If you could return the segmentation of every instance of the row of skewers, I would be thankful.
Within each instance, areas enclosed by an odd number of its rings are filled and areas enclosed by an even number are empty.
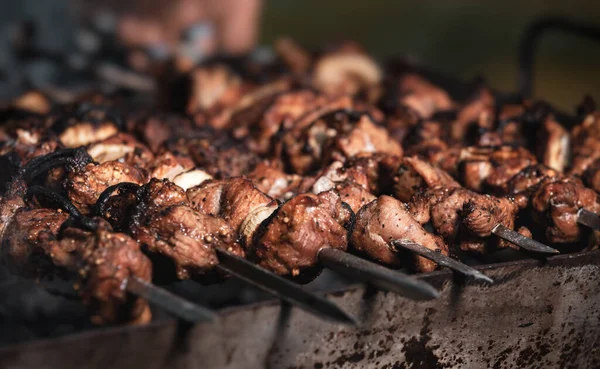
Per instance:
[[[46,97],[33,91],[13,101],[3,114],[1,159],[6,169],[0,210],[3,260],[17,273],[35,276],[57,270],[74,278],[96,324],[145,323],[151,319],[148,300],[190,321],[213,319],[214,314],[167,292],[151,283],[160,273],[161,280],[192,279],[205,283],[219,281],[227,275],[237,276],[313,313],[338,321],[355,323],[353,318],[328,301],[291,282],[312,280],[323,266],[413,299],[431,299],[439,295],[431,286],[394,269],[427,272],[443,267],[490,284],[494,281],[459,260],[466,258],[485,258],[507,248],[545,255],[596,247],[594,228],[599,230],[598,185],[600,116],[588,100],[580,110],[580,123],[569,129],[548,106],[524,101],[501,101],[484,85],[476,86],[470,99],[455,101],[447,92],[415,72],[386,73],[357,45],[349,43],[313,56],[288,39],[276,43],[277,59],[270,64],[213,62],[161,76],[160,103],[173,113],[156,112],[155,105],[132,108],[127,99],[91,94],[72,103],[54,106]]]

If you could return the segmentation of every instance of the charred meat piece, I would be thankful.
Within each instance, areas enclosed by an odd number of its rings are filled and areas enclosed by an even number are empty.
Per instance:
[[[283,138],[284,151],[283,156],[288,163],[292,172],[300,174],[307,174],[323,165],[327,165],[334,161],[344,161],[360,154],[372,154],[377,153],[398,156],[402,156],[402,147],[390,137],[386,130],[372,121],[368,115],[338,112],[321,117],[298,132],[294,130],[285,134]]]
[[[247,178],[251,179],[256,187],[261,191],[273,198],[284,200],[291,198],[296,192],[302,181],[302,177],[298,175],[285,173],[272,161],[263,161],[258,163],[254,170],[247,175]]]
[[[101,193],[110,186],[123,182],[129,182],[141,185],[147,181],[147,177],[145,173],[136,167],[116,161],[111,161],[100,164],[96,164],[90,163],[79,170],[68,171],[65,183],[65,188],[69,198],[83,214],[88,214],[91,208],[97,201]]]
[[[459,165],[459,178],[461,183],[467,188],[479,192],[486,190],[496,193],[500,192],[502,187],[514,176],[528,166],[536,164],[537,160],[529,151],[521,147],[517,148],[505,145],[498,147],[469,147],[465,148],[461,151]]]
[[[531,197],[536,190],[539,184],[551,178],[556,178],[561,176],[559,172],[541,164],[537,164],[525,168],[508,181],[502,193],[504,195],[512,196],[521,209],[526,208],[529,204]]]
[[[552,117],[552,116],[548,116],[544,121],[538,132],[537,149],[538,158],[544,165],[557,171],[562,172],[566,169],[569,163],[570,149],[570,136],[568,131],[558,122]]]
[[[142,190],[141,201],[133,215],[130,227],[135,238],[144,245],[149,252],[167,256],[175,265],[177,279],[187,279],[195,275],[201,275],[211,270],[218,262],[215,251],[216,247],[238,254],[244,254],[237,242],[237,234],[233,228],[222,219],[199,212],[186,205],[187,200],[183,191],[175,185],[171,185],[166,181],[151,180]]]
[[[496,245],[492,239],[487,239],[490,235],[493,228],[499,223],[513,230],[515,220],[518,210],[518,205],[509,199],[477,194],[467,189],[460,187],[447,188],[437,187],[416,193],[409,203],[409,211],[420,224],[431,222],[436,233],[443,237],[447,243],[458,247],[464,251],[485,252],[487,247],[506,247],[511,245],[502,241]]]
[[[452,143],[468,142],[469,133],[474,129],[491,129],[493,123],[495,100],[491,92],[486,88],[481,88],[469,102],[460,108],[456,120],[451,123],[450,128],[450,138]]]
[[[95,105],[87,103],[81,103],[73,106],[68,106],[64,107],[60,117],[51,128],[57,133],[62,144],[66,147],[73,148],[83,146],[106,139],[118,133],[123,124],[122,118],[107,106]]]
[[[228,222],[236,232],[240,232],[240,228],[245,219],[257,208],[265,206],[274,202],[271,198],[256,188],[250,180],[242,178],[231,178],[223,180],[208,181],[199,186],[194,187],[187,190],[187,197],[192,208],[200,212],[223,219]]]
[[[590,188],[595,190],[595,191],[600,193],[600,158],[598,158],[590,165],[588,167],[584,172],[582,178],[585,184]]]
[[[404,204],[390,196],[380,196],[379,198],[362,207],[356,216],[356,220],[351,240],[353,247],[359,251],[366,254],[371,258],[385,264],[394,266],[407,265],[421,272],[428,272],[436,269],[437,265],[430,260],[417,256],[404,255],[393,247],[391,241],[398,240],[414,242],[448,256],[448,248],[441,238],[429,233],[407,212]]]
[[[310,194],[297,195],[279,207],[272,217],[263,222],[256,237],[256,241],[252,249],[252,255],[259,265],[281,275],[289,274],[296,276],[304,269],[314,267],[318,260],[317,255],[320,249],[327,247],[345,250],[348,242],[348,228],[353,216],[352,212],[347,205],[343,205],[339,196],[333,192],[329,191],[318,195]]]
[[[571,135],[571,141],[572,161],[569,173],[573,175],[581,175],[596,159],[600,158],[600,112],[595,112],[586,116],[582,123],[572,128]]]
[[[431,117],[435,112],[450,110],[454,107],[454,103],[446,92],[423,78],[415,74],[409,74],[400,79],[399,83],[400,101],[401,104],[409,107],[413,110],[417,112],[420,117],[425,119]]]
[[[447,188],[460,186],[449,174],[441,169],[436,167],[417,157],[405,157],[403,160],[394,177],[394,196],[401,201],[405,202],[409,201],[416,191],[426,188],[432,188],[438,186],[447,187]]]
[[[581,181],[574,177],[566,177],[547,180],[540,184],[538,188],[533,195],[531,202],[533,211],[533,215],[537,222],[546,226],[546,236],[550,242],[557,243],[570,243],[582,240],[589,230],[577,223],[578,211],[582,208],[597,214],[600,213],[600,207],[598,195],[594,190],[585,187]]]
[[[2,236],[2,255],[8,266],[22,275],[36,275],[38,270],[36,259],[47,256],[51,257],[60,266],[68,266],[72,264],[69,255],[63,253],[61,249],[53,250],[52,243],[57,240],[58,231],[70,214],[59,210],[41,208],[37,209],[30,209],[26,207],[20,207],[14,213],[13,217],[5,225],[5,230]]]

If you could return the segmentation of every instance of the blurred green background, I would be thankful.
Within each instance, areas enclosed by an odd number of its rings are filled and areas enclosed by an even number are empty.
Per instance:
[[[521,36],[528,24],[539,17],[549,15],[560,16],[600,27],[600,1],[521,1],[507,0],[498,2],[467,0],[444,1],[440,0],[409,1],[309,0],[298,1],[266,0],[261,33],[262,43],[269,44],[280,35],[289,35],[307,47],[317,47],[327,41],[349,39],[358,41],[379,58],[393,55],[408,56],[425,65],[466,80],[482,75],[493,87],[505,91],[517,89],[517,48]],[[558,33],[548,33],[542,40],[536,58],[534,94],[570,112],[586,93],[600,100],[600,43]]]

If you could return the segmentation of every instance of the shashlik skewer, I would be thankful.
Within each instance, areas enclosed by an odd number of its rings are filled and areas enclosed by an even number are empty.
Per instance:
[[[117,322],[124,313],[126,321],[134,323],[144,323],[150,320],[151,314],[144,298],[180,318],[193,322],[214,320],[217,316],[207,309],[196,305],[147,282],[151,277],[150,262],[140,253],[139,246],[132,239],[121,233],[116,233],[105,226],[100,226],[90,219],[83,220],[80,213],[61,196],[47,189],[37,186],[33,186],[28,189],[27,198],[43,195],[45,201],[50,200],[65,208],[60,210],[37,208],[31,209],[24,206],[17,210],[3,233],[3,253],[12,268],[18,268],[17,272],[26,272],[30,269],[39,267],[37,260],[39,255],[45,260],[49,259],[54,266],[75,272],[84,279],[85,288],[81,291],[84,302],[92,307],[92,320],[99,324]],[[63,227],[70,219],[78,219],[87,228],[94,226],[95,230],[77,231],[68,235],[69,231],[64,231]],[[133,300],[127,297],[126,291],[140,297]],[[61,231],[65,237],[58,237]]]
[[[171,182],[153,179],[147,184],[141,187],[131,184],[121,184],[120,188],[134,190],[139,201],[135,206],[128,231],[152,253],[165,256],[175,263],[177,278],[182,279],[201,276],[213,270],[231,274],[310,312],[333,321],[349,324],[356,324],[355,319],[328,300],[304,289],[291,282],[273,274],[240,257],[244,252],[237,242],[237,235],[228,223],[219,218],[198,212],[186,205],[187,200],[182,189]],[[105,217],[112,218],[110,214],[116,208],[109,208],[99,205]],[[104,193],[113,193],[118,185],[107,189]],[[103,194],[102,201],[108,201],[109,197]]]

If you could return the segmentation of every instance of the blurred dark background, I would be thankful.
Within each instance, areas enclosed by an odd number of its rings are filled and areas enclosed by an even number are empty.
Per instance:
[[[570,1],[543,0],[487,2],[472,0],[372,1],[352,0],[265,0],[261,33],[261,44],[269,44],[280,35],[289,35],[307,47],[318,47],[327,41],[349,39],[358,41],[379,58],[393,55],[405,56],[445,73],[467,80],[482,75],[493,87],[508,91],[516,89],[517,69],[517,47],[521,36],[527,25],[541,16],[558,15],[583,23],[600,25],[600,2],[588,0]],[[535,84],[534,96],[544,98],[570,112],[586,93],[600,99],[600,44],[560,33],[550,33],[543,39],[536,57]],[[0,46],[4,49],[13,24],[20,19],[33,19],[39,24],[42,43],[51,48],[68,47],[74,26],[65,20],[76,12],[67,0],[0,0]],[[0,56],[0,66],[10,65],[10,56],[3,52]]]

